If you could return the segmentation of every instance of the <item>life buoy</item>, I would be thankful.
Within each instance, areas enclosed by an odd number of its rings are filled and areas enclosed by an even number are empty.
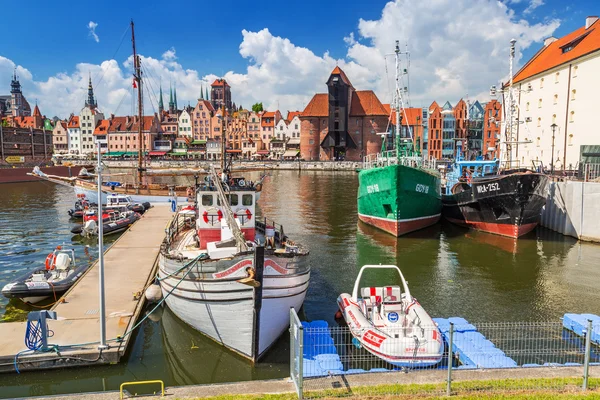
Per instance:
[[[240,187],[244,187],[245,185],[245,181],[244,179],[240,179],[238,182],[238,186]]]
[[[223,216],[223,214],[221,210],[219,209],[217,213],[219,222],[222,220]]]
[[[214,225],[209,219],[209,215],[213,215],[214,217],[214,214],[209,214],[209,212],[208,210],[204,210],[203,214],[202,212],[203,221],[208,224],[209,223],[213,224]],[[222,220],[223,216],[223,214],[221,210],[220,209],[212,208],[211,207],[211,211],[216,210],[216,213],[218,217],[218,221],[220,222]]]
[[[47,257],[45,261],[45,266],[46,270],[52,270],[55,268],[56,264],[56,257],[54,253],[55,252],[51,252]]]
[[[202,215],[203,215],[203,219],[205,223],[208,223],[209,222],[208,218],[208,214],[209,215],[207,211],[205,210]]]
[[[252,216],[252,214],[250,210],[246,208],[240,208],[234,213],[234,217],[237,218],[240,213],[245,213],[248,220],[249,221],[251,220]]]

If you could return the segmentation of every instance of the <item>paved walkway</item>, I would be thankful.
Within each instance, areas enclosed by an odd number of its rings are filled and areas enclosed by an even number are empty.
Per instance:
[[[165,233],[165,227],[173,215],[168,205],[159,205],[150,209],[105,252],[106,334],[107,340],[121,337],[133,327],[142,308],[144,299],[143,290],[154,275],[156,261]],[[98,352],[97,345],[100,336],[99,309],[99,268],[96,262],[64,297],[66,301],[53,307],[58,315],[59,321],[49,321],[49,328],[54,331],[54,336],[48,342],[60,346],[60,357],[55,353],[38,353],[34,355],[24,354],[19,356],[19,369],[41,369],[93,363],[117,363],[127,348],[129,336],[125,336],[122,342],[110,341],[108,350]],[[0,372],[14,371],[12,364],[17,353],[26,349],[24,342],[26,323],[22,322],[0,323]],[[91,343],[85,346],[69,347],[69,345]],[[134,297],[134,293],[142,292],[142,296]]]

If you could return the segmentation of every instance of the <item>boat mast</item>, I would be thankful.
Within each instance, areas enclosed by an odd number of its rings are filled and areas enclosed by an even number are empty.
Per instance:
[[[136,83],[138,91],[138,119],[139,117],[138,127],[138,191],[142,184],[142,177],[144,169],[142,163],[142,149],[143,145],[142,130],[142,86],[140,65],[140,61],[139,57],[136,52],[134,29],[134,23],[132,19],[131,21],[132,44],[133,50],[133,56],[135,73],[134,74],[134,82]]]
[[[401,126],[400,117],[400,96],[399,73],[399,57],[400,55],[399,42],[400,41],[396,40],[395,45],[395,110],[396,124],[395,128],[396,132],[395,137],[395,142],[396,158],[400,157],[399,156],[400,144],[400,130]]]

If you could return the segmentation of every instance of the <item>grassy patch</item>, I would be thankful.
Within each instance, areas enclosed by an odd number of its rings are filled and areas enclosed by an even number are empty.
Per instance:
[[[481,399],[518,400],[541,399],[545,400],[564,399],[583,399],[600,398],[600,378],[589,378],[588,392],[581,392],[582,378],[550,378],[512,379],[453,382],[452,387],[453,395],[451,400],[477,400]],[[391,385],[362,386],[352,387],[350,391],[343,389],[333,389],[318,391],[305,391],[305,398],[333,399],[343,397],[355,400],[370,400],[417,399],[422,400],[435,399],[445,395],[446,384],[393,384]],[[298,398],[293,392],[285,394],[247,395],[226,395],[206,398],[212,400],[293,400]]]

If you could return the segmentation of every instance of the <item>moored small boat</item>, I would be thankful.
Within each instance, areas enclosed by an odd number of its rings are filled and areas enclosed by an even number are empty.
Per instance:
[[[118,212],[114,211],[107,211],[105,215],[103,212],[103,235],[105,236],[111,234],[122,232],[139,219],[141,215],[133,211]],[[71,229],[72,233],[87,237],[98,235],[98,217],[95,209],[90,209],[86,211],[87,215],[84,216],[84,224],[78,224]]]
[[[3,287],[2,294],[8,298],[19,298],[28,303],[36,303],[50,297],[54,297],[55,301],[67,291],[82,275],[89,267],[90,263],[83,263],[79,264],[76,262],[74,249],[58,246],[55,250],[46,257],[45,266],[36,268],[25,273]]]
[[[353,336],[365,350],[393,365],[404,367],[422,367],[433,366],[441,361],[444,350],[444,346],[441,333],[432,319],[416,299],[411,296],[408,286],[399,268],[393,265],[365,265],[361,269],[355,282],[352,294],[342,293],[337,300],[339,308]],[[369,269],[388,269],[396,270],[403,286],[391,285],[379,287],[360,287],[360,282],[364,272]]]

